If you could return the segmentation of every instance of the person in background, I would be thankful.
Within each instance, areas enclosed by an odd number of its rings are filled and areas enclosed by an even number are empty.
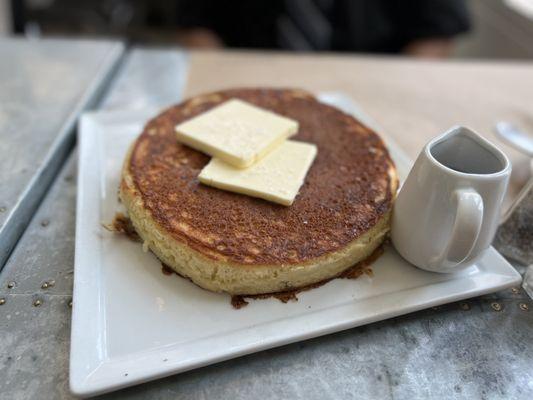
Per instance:
[[[230,1],[188,0],[177,0],[176,24],[179,28],[179,39],[183,45],[191,47],[209,48],[225,46],[241,48],[278,48],[299,51],[324,51],[382,53],[401,53],[425,57],[447,57],[452,49],[454,37],[469,30],[470,24],[468,10],[464,0],[234,0]]]

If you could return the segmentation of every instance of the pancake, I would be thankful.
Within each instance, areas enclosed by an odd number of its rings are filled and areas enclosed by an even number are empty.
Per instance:
[[[120,195],[135,229],[147,247],[165,264],[205,289],[233,294],[259,294],[283,291],[306,286],[335,277],[351,266],[368,258],[384,240],[389,229],[391,211],[398,184],[395,167],[381,138],[373,131],[342,111],[319,102],[314,96],[302,90],[286,89],[236,89],[196,96],[168,109],[147,123],[141,135],[132,145],[124,163],[120,188]],[[237,98],[299,121],[299,132],[292,139],[316,144],[319,152],[293,204],[287,207],[263,200],[202,185],[198,180],[199,173],[209,160],[208,156],[177,142],[175,128],[177,124],[210,109],[231,98]]]

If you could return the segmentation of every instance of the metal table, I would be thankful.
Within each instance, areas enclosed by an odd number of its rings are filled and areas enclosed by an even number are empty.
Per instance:
[[[110,394],[100,398],[167,399],[203,399],[208,398],[241,399],[257,398],[330,399],[364,398],[403,399],[449,398],[526,399],[533,397],[533,334],[533,304],[519,287],[502,292],[440,307],[243,357]],[[68,364],[74,242],[76,179],[76,154],[72,154],[44,200],[0,275],[0,298],[6,298],[0,310],[0,398],[13,399],[43,398],[68,399]],[[141,104],[164,106],[180,99],[185,77],[183,66],[188,56],[178,52],[137,50],[131,53],[103,105],[108,108],[136,107]],[[155,78],[155,91],[149,90]],[[131,101],[131,92],[139,96]],[[157,74],[150,71],[157,64]]]
[[[27,40],[23,38],[2,38],[0,42],[0,181],[2,188],[0,195],[0,271],[17,240],[25,228],[48,187],[55,177],[60,167],[72,149],[74,141],[74,127],[80,112],[94,105],[124,50],[123,43],[111,41],[47,39],[41,40]]]

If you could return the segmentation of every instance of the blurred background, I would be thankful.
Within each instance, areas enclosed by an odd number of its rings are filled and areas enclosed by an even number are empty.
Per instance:
[[[0,35],[20,34],[32,37],[51,36],[122,38],[136,44],[171,44],[194,48],[215,48],[219,47],[277,49],[296,51],[323,51],[400,54],[422,57],[533,59],[533,0],[225,0],[0,0]]]

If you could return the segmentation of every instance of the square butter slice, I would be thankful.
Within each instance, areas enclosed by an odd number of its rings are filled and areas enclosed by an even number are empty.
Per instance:
[[[298,192],[317,153],[316,145],[294,141],[286,141],[255,164],[247,169],[236,168],[215,157],[204,167],[199,176],[200,182],[213,187],[260,198],[287,206],[292,204]]]
[[[216,107],[176,126],[177,137],[179,141],[193,148],[218,158],[238,168],[247,168],[259,160],[289,137],[296,133],[298,129],[298,122],[263,109],[237,99],[232,99]]]

